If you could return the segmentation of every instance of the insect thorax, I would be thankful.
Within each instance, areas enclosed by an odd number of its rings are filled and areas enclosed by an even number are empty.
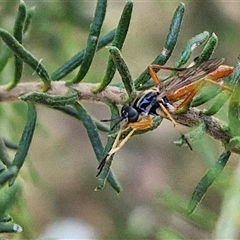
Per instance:
[[[147,116],[150,114],[156,114],[156,109],[159,108],[159,103],[158,105],[157,97],[159,94],[159,92],[157,88],[154,88],[141,92],[134,101],[132,106],[141,114]]]

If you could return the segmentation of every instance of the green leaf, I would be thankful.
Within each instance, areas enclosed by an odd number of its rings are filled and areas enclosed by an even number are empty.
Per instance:
[[[83,61],[85,55],[86,49],[83,49],[75,55],[69,60],[61,66],[54,72],[52,73],[51,78],[53,81],[57,81],[61,79],[78,67]],[[96,51],[98,51],[110,43],[113,39],[115,35],[116,29],[114,29],[105,35],[101,37],[100,38],[97,47]]]
[[[109,175],[110,171],[110,169],[113,158],[110,158],[109,161],[105,162],[105,163],[99,174],[97,174],[97,185],[95,190],[101,190],[104,188],[106,180],[109,177],[111,177],[111,175]],[[119,125],[115,127],[114,128],[115,124],[114,121],[111,121],[110,132],[109,131],[106,147],[105,145],[103,156],[106,156],[111,149],[115,139],[115,138],[111,136],[119,130]],[[111,111],[111,119],[115,119],[119,117],[119,112],[118,107],[114,104],[110,102],[107,103]],[[120,184],[116,181],[114,182],[117,183],[117,187],[119,190],[118,192],[122,191],[121,190]]]
[[[162,228],[161,228],[157,235],[157,239],[160,240],[168,240],[172,239],[177,240],[183,240],[187,239],[185,238],[178,232],[174,230],[164,227]]]
[[[0,233],[17,233],[22,232],[22,227],[20,225],[13,223],[8,223],[0,222]]]
[[[27,15],[26,5],[25,5],[24,1],[20,0],[19,8],[18,9],[18,13],[17,17],[15,21],[13,35],[20,44],[22,44],[22,40],[24,31],[25,20]],[[14,65],[15,69],[14,74],[14,79],[7,87],[8,91],[9,90],[15,87],[19,82],[21,78],[23,69],[23,63],[21,59],[18,56],[14,55]]]
[[[46,105],[51,107],[55,107],[64,106],[70,104],[74,104],[78,99],[78,92],[75,90],[71,88],[70,88],[67,94],[63,95],[51,95],[46,93],[36,92],[29,92],[24,94],[19,97],[21,100],[30,102],[34,103],[38,103]]]
[[[151,64],[164,65],[170,57],[173,51],[177,41],[180,30],[181,25],[185,9],[185,4],[181,3],[176,10],[173,17],[165,43],[165,45],[161,53],[155,58]],[[141,88],[141,86],[145,84],[150,78],[150,75],[147,68],[134,80],[135,88],[137,89]],[[155,69],[156,72],[160,70],[156,69]]]
[[[7,182],[10,180],[11,181],[13,179],[15,179],[17,174],[18,174],[19,170],[16,166],[10,166],[9,168],[4,171],[0,173],[0,186],[2,186]]]
[[[206,31],[203,32],[195,36],[188,41],[181,54],[180,55],[179,59],[176,62],[174,66],[174,67],[178,68],[185,64],[189,59],[192,53],[197,47],[206,42],[206,41],[209,37],[209,33]]]
[[[128,94],[130,100],[132,100],[136,97],[136,93],[134,87],[133,81],[129,70],[122,56],[120,51],[117,47],[111,46],[109,47],[107,47],[111,55],[115,65],[122,79],[125,89]]]
[[[124,8],[116,30],[116,33],[112,43],[112,47],[113,46],[117,48],[121,51],[123,45],[126,38],[130,23],[133,6],[133,4],[132,0],[128,0]],[[96,93],[100,92],[105,89],[106,86],[109,85],[114,76],[116,70],[116,66],[114,64],[112,57],[110,56],[108,60],[107,68],[105,72],[104,76],[100,84],[93,92]]]
[[[239,129],[240,121],[240,55],[234,71],[231,77],[230,81],[233,87],[233,91],[232,94],[230,98],[228,112],[228,117],[230,132],[231,132],[233,136],[240,136],[240,127]]]
[[[20,140],[18,149],[13,160],[12,165],[17,167],[19,171],[23,164],[27,155],[32,139],[35,128],[37,115],[36,109],[34,104],[30,102],[27,103],[28,107],[28,112],[27,121]],[[13,185],[15,178],[13,178],[11,182],[10,180],[10,186]]]
[[[67,106],[61,107],[63,106],[56,106],[58,107],[54,107],[54,109],[62,112],[79,120],[81,120],[81,119],[74,108],[71,106]],[[97,119],[93,119],[94,122],[98,130],[102,131],[103,132],[109,132],[109,127],[98,120]]]
[[[19,184],[15,184],[11,187],[6,186],[2,188],[1,187],[0,196],[0,216],[5,215],[6,210],[15,202],[19,194],[21,193],[22,189]]]
[[[199,207],[194,214],[190,215],[187,215],[187,212],[188,200],[179,194],[175,191],[169,190],[163,190],[165,191],[161,191],[158,200],[159,204],[164,207],[178,213],[183,217],[189,222],[194,224],[208,231],[212,231],[215,225],[217,218],[216,214],[208,209],[206,209],[200,206]]]
[[[215,97],[214,102],[209,109],[205,110],[203,110],[203,113],[206,115],[210,116],[216,114],[223,106],[228,100],[230,97],[232,93],[233,92],[227,91],[223,91],[225,92],[222,92]]]
[[[9,167],[11,165],[10,161],[10,157],[7,151],[7,147],[6,147],[5,143],[1,137],[0,139],[0,159],[5,166]]]
[[[192,214],[202,199],[208,189],[220,174],[224,168],[229,159],[231,152],[227,150],[225,150],[220,156],[216,163],[213,167],[209,169],[202,179],[201,179],[199,183],[193,192],[191,200],[188,206],[188,214]]]
[[[218,43],[218,38],[215,33],[212,33],[204,47],[203,51],[200,54],[195,60],[196,63],[201,63],[209,59],[212,55],[213,54],[216,47]]]
[[[74,104],[74,106],[82,122],[87,131],[89,138],[98,161],[100,162],[103,158],[103,150],[104,152],[103,146],[101,141],[95,124],[91,117],[83,107],[82,105],[77,102],[77,103]],[[121,189],[114,176],[110,171],[107,180],[112,187],[118,192],[120,192]]]
[[[107,0],[98,0],[97,4],[93,21],[90,27],[89,32],[87,43],[87,45],[83,60],[79,71],[76,77],[75,77],[68,83],[78,83],[84,78],[88,71],[90,67],[94,57],[97,47],[98,41],[102,26],[105,16],[107,5]]]
[[[2,39],[6,44],[14,53],[16,56],[20,58],[23,62],[27,63],[42,80],[44,84],[42,91],[47,91],[50,87],[50,78],[46,70],[42,64],[29,52],[13,37],[10,33],[5,30],[0,28],[0,36]]]

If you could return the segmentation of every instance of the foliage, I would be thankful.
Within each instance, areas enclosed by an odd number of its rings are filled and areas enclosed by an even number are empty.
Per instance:
[[[0,36],[4,43],[0,57],[0,70],[3,71],[8,65],[9,59],[14,59],[11,67],[13,74],[13,80],[7,83],[2,83],[0,91],[1,101],[22,101],[22,105],[13,105],[11,109],[20,115],[19,119],[20,125],[15,134],[18,135],[23,121],[26,121],[18,145],[6,140],[3,131],[0,141],[0,181],[1,185],[0,200],[0,232],[21,232],[22,228],[8,213],[13,205],[18,203],[16,196],[22,194],[22,188],[18,178],[26,159],[35,129],[37,117],[36,104],[42,104],[54,110],[58,110],[81,121],[85,128],[97,160],[101,162],[104,157],[111,149],[119,127],[112,122],[110,128],[104,124],[94,119],[82,104],[82,100],[98,101],[107,105],[111,113],[111,120],[120,117],[117,105],[131,102],[139,92],[151,88],[153,84],[147,68],[134,79],[121,52],[127,35],[131,19],[133,7],[133,1],[127,1],[122,12],[117,28],[101,36],[107,7],[107,0],[101,0],[97,1],[94,17],[91,23],[87,38],[87,46],[77,53],[50,74],[46,67],[42,63],[28,48],[24,43],[35,10],[27,7],[25,3],[21,0],[19,6],[12,33],[0,28]],[[189,221],[210,231],[214,228],[217,216],[200,206],[198,210],[194,211],[208,189],[223,170],[232,153],[239,153],[239,101],[239,85],[240,63],[237,62],[234,73],[223,82],[233,91],[231,92],[211,86],[204,87],[183,113],[173,114],[174,119],[180,124],[194,128],[185,135],[190,142],[196,141],[205,133],[222,142],[223,147],[222,152],[216,162],[208,170],[194,190],[189,204],[175,192],[165,191],[159,195],[159,204],[180,214]],[[188,40],[180,55],[175,62],[174,67],[179,68],[188,63],[194,51],[204,44],[203,49],[194,60],[196,64],[202,63],[211,58],[219,40],[216,34],[203,31]],[[176,46],[185,10],[185,5],[181,3],[176,9],[172,19],[163,49],[150,64],[165,65],[171,56]],[[107,66],[102,81],[96,84],[91,83],[87,84],[82,82],[93,67],[92,63],[97,51],[110,44],[107,48],[109,52]],[[97,179],[96,190],[102,190],[107,181],[117,193],[121,192],[121,187],[110,167],[112,162],[112,158],[104,167]],[[41,84],[35,81],[29,83],[24,81],[23,72],[24,65],[28,65],[41,80]],[[228,111],[227,124],[223,125],[222,121],[211,116],[217,114],[229,98]],[[174,236],[179,239],[183,239],[180,233],[172,229],[159,229],[157,236],[162,239]],[[153,118],[154,124],[150,130],[156,129],[161,123],[164,116],[158,116]],[[117,69],[122,79],[122,83],[115,84],[111,83]],[[208,110],[200,111],[201,106],[214,98],[216,100]],[[102,142],[99,132],[109,132],[106,147]],[[7,108],[2,108],[1,113],[2,119],[5,112],[9,111],[11,102]],[[11,125],[11,117],[8,113],[2,124],[6,121]],[[180,139],[175,145],[185,145],[184,139]],[[71,75],[75,69],[79,69],[76,75]],[[176,72],[172,71],[168,77],[174,76]],[[14,158],[10,154],[13,150],[16,152]],[[69,80],[62,80],[69,76],[74,76]],[[147,131],[139,131],[135,134],[142,134]],[[26,230],[27,234],[31,234],[29,230]],[[36,77],[31,76],[31,80]],[[16,139],[15,135],[11,139]]]

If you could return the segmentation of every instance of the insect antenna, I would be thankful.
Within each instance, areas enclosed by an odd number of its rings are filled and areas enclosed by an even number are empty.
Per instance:
[[[98,172],[96,176],[97,177],[98,177],[102,171],[104,166],[105,166],[106,160],[108,156],[107,154],[106,157],[101,160],[100,165],[99,163],[97,170],[98,168]]]
[[[110,122],[117,121],[111,126],[110,131],[114,129],[118,124],[124,120],[124,117],[122,116],[120,116],[115,118],[109,119],[103,119],[99,121],[104,122]]]

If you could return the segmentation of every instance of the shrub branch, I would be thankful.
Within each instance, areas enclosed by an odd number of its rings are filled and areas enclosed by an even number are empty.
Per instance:
[[[207,133],[215,139],[227,142],[229,141],[231,137],[229,133],[223,128],[223,123],[218,119],[214,117],[204,115],[198,109],[194,108],[190,108],[187,113],[183,114],[173,114],[173,118],[180,124],[190,127],[196,126],[199,124],[199,120],[203,120],[206,125],[206,129]],[[104,103],[109,101],[118,104],[124,104],[124,100],[127,96],[125,90],[119,87],[111,86],[106,87],[106,89],[99,93],[95,94],[93,92],[97,85],[89,83],[78,83],[70,86],[76,90],[77,90],[79,96],[79,100],[84,100],[94,102]],[[34,82],[26,82],[24,83],[20,83],[13,89],[9,91],[6,90],[6,86],[0,86],[0,102],[13,102],[20,101],[19,96],[26,93],[30,92],[39,91],[42,89],[42,84]],[[64,81],[59,81],[57,82],[52,82],[51,87],[47,93],[54,95],[63,95],[68,93],[69,88]]]

